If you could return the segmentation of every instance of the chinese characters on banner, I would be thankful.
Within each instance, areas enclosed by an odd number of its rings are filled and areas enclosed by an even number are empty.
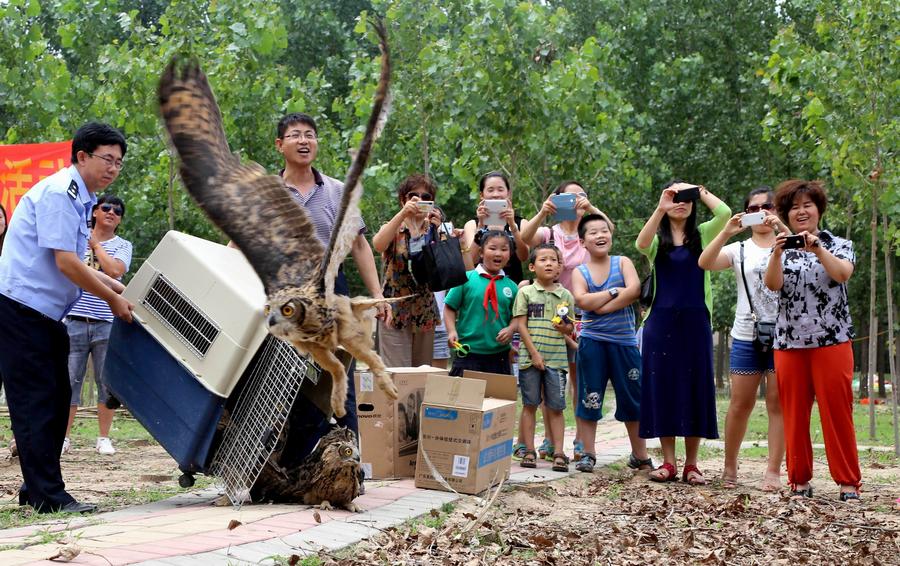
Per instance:
[[[69,164],[71,159],[71,141],[35,144],[0,145],[0,203],[7,212],[7,222],[12,215],[13,211],[24,193],[40,180],[51,175]]]

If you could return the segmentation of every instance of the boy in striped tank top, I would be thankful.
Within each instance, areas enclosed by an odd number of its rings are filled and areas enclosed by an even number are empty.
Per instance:
[[[583,310],[581,331],[577,356],[577,389],[576,416],[579,435],[585,446],[585,453],[576,464],[576,470],[592,473],[596,460],[594,451],[597,421],[602,418],[602,405],[607,384],[611,379],[616,397],[616,420],[625,423],[632,449],[628,464],[633,469],[653,469],[652,462],[647,453],[645,440],[639,437],[641,386],[641,357],[637,344],[634,311],[630,305],[640,297],[640,281],[633,263],[626,256],[610,256],[613,239],[613,225],[605,215],[591,214],[583,217],[578,226],[579,237],[589,256],[589,260],[574,271],[572,281],[575,304]]]

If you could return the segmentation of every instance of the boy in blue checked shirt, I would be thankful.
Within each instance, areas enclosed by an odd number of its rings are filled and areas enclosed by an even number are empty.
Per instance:
[[[556,318],[560,307],[571,307],[574,303],[574,297],[558,281],[562,262],[559,250],[553,244],[545,243],[532,248],[529,268],[535,275],[533,283],[520,289],[513,308],[513,312],[524,347],[520,352],[519,365],[519,385],[522,393],[523,405],[520,427],[526,447],[521,463],[522,467],[535,468],[537,458],[534,446],[536,412],[542,401],[547,409],[548,436],[552,445],[558,449],[553,455],[553,471],[568,471],[569,460],[562,450],[563,444],[566,377],[568,365],[566,338],[573,330],[572,321],[567,318]]]

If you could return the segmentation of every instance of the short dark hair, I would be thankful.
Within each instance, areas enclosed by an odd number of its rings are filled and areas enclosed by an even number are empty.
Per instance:
[[[554,245],[548,242],[544,242],[532,247],[529,256],[529,264],[534,264],[537,259],[537,252],[541,250],[547,250],[549,249],[555,251],[558,260],[561,265],[562,261],[561,251]]]
[[[290,113],[280,119],[277,125],[277,138],[282,139],[287,128],[295,124],[304,124],[312,128],[315,133],[318,134],[317,126],[313,117],[305,113]]]
[[[754,196],[761,194],[765,194],[767,197],[767,202],[772,202],[774,195],[772,188],[766,185],[763,185],[758,187],[751,190],[748,194],[744,200],[743,210],[746,210],[750,202]]]
[[[127,151],[127,144],[124,135],[117,129],[105,123],[93,122],[88,122],[82,126],[75,132],[72,143],[71,156],[71,165],[77,163],[77,155],[80,150],[86,153],[93,153],[99,146],[106,145],[119,145],[121,149],[123,158]]]
[[[124,219],[126,208],[124,201],[120,198],[114,194],[105,194],[98,198],[97,203],[92,209],[92,213],[102,204],[107,204],[117,205],[121,207],[122,211],[120,218]]]
[[[509,244],[514,244],[510,234],[505,231],[501,230],[486,230],[481,236],[479,244],[481,247],[485,247],[487,243],[491,239],[501,237]],[[512,245],[510,245],[510,249],[512,249]]]
[[[614,226],[612,222],[603,212],[599,213],[592,213],[583,216],[578,225],[577,231],[579,239],[583,240],[586,232],[586,228],[587,224],[593,221],[602,221],[606,223],[609,228],[611,234],[614,232]]]
[[[435,198],[437,194],[437,185],[428,175],[417,173],[406,177],[398,186],[397,190],[398,196],[401,202],[405,202],[407,194],[422,187],[432,194]]]
[[[563,193],[566,188],[571,185],[575,185],[579,187],[583,190],[585,190],[583,185],[577,181],[573,180],[565,180],[559,183],[552,193],[558,195]]]
[[[818,210],[820,218],[824,215],[827,205],[827,197],[824,188],[824,183],[819,180],[790,179],[779,184],[775,192],[775,207],[779,215],[785,223],[788,223],[788,214],[795,200],[802,195],[808,195]]]
[[[485,184],[488,179],[494,177],[500,178],[504,181],[507,188],[510,193],[512,190],[508,177],[500,171],[492,171],[485,174],[480,178],[479,183],[479,191],[480,193],[484,191]]]

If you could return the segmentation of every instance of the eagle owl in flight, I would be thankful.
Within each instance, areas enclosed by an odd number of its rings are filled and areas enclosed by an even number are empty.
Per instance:
[[[304,208],[294,200],[280,176],[267,174],[257,163],[244,164],[229,149],[223,128],[221,114],[207,79],[196,63],[179,64],[176,59],[171,62],[161,78],[158,92],[162,117],[180,161],[180,173],[187,189],[207,215],[243,252],[263,283],[267,296],[264,310],[269,331],[277,337],[290,343],[303,354],[307,353],[332,376],[331,408],[339,418],[346,413],[347,381],[345,368],[334,353],[340,345],[372,370],[379,386],[392,399],[397,398],[397,390],[375,350],[371,333],[373,307],[382,300],[334,295],[334,282],[341,264],[351,249],[361,221],[359,202],[363,189],[359,181],[374,142],[386,120],[390,62],[384,26],[379,22],[374,25],[380,38],[381,70],[372,112],[361,143],[348,172],[340,207],[328,246],[325,250],[315,235],[314,227]]]

